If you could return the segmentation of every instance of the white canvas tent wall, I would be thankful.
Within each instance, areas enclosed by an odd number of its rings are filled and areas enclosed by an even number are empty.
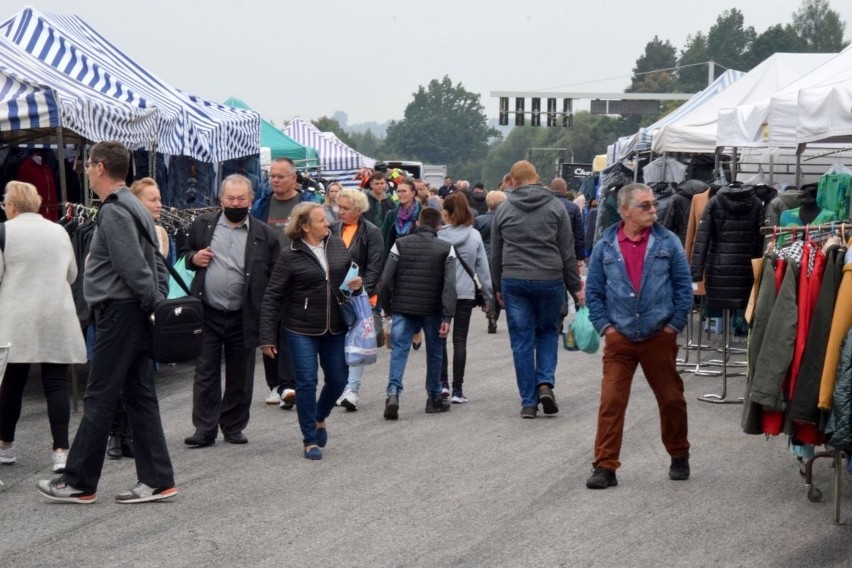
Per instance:
[[[765,60],[728,88],[702,105],[678,120],[659,129],[653,139],[652,148],[655,153],[672,152],[713,153],[717,146],[716,139],[718,114],[721,109],[730,108],[764,99],[828,60],[834,54],[789,54],[777,53]]]
[[[800,90],[797,98],[798,114],[797,140],[798,144],[823,143],[852,144],[852,79],[848,74],[846,79],[832,85]]]
[[[615,145],[614,161],[626,158],[636,151],[645,151],[651,148],[651,144],[654,134],[661,128],[676,121],[702,105],[729,87],[746,74],[736,70],[727,70],[718,77],[709,85],[689,99],[684,104],[647,127],[642,127],[635,135],[619,138]]]
[[[815,87],[830,85],[852,76],[852,45],[838,54],[833,55],[822,64],[789,84],[767,98],[753,103],[720,110],[718,117],[717,132],[717,145],[724,147],[795,147],[797,140],[796,132],[799,112],[798,95],[800,90]]]

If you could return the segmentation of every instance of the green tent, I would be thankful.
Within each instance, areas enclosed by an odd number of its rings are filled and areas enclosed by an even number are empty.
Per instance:
[[[261,147],[269,147],[271,151],[271,156],[273,160],[280,157],[292,158],[298,167],[313,167],[319,164],[317,151],[313,148],[301,145],[266,120],[261,119],[260,143]],[[231,97],[224,104],[236,108],[251,110],[242,100]]]

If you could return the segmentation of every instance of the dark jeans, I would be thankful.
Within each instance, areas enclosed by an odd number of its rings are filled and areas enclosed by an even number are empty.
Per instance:
[[[246,348],[243,330],[243,315],[241,310],[224,312],[205,305],[204,310],[201,353],[197,361],[194,378],[192,420],[197,433],[216,439],[218,426],[226,436],[240,432],[248,425],[253,388],[256,347]],[[225,389],[222,393],[221,365],[223,349],[225,358]]]
[[[82,491],[91,492],[96,491],[104,462],[110,426],[119,397],[123,396],[125,407],[130,419],[137,480],[149,486],[161,488],[174,486],[174,475],[165,440],[153,378],[153,363],[147,350],[151,339],[150,322],[137,301],[112,302],[104,309],[94,310],[96,335],[88,382],[84,399],[84,413],[69,453],[63,480],[68,484]]]
[[[345,361],[345,334],[336,334],[326,333],[320,336],[310,336],[289,332],[287,336],[293,359],[294,375],[296,386],[296,403],[298,418],[305,446],[317,444],[316,423],[324,421],[330,414],[337,400],[343,391],[347,381],[348,368]],[[324,383],[318,400],[316,393],[318,382],[318,369],[321,365],[324,375]]]
[[[42,386],[47,403],[49,423],[53,440],[53,449],[67,449],[69,445],[70,404],[67,389],[68,364],[41,363]],[[15,439],[16,426],[21,414],[23,394],[30,368],[30,363],[8,363],[0,390],[0,440],[12,443]]]
[[[267,384],[270,389],[276,389],[280,395],[284,389],[295,389],[294,374],[292,359],[287,338],[287,333],[282,323],[279,327],[279,332],[277,346],[278,352],[277,357],[273,358],[266,357],[262,357]]]
[[[466,347],[472,310],[475,306],[475,299],[458,299],[452,327],[453,361],[452,390],[461,390],[463,386],[466,362]],[[441,339],[442,351],[441,382],[448,383],[448,363],[447,338]]]

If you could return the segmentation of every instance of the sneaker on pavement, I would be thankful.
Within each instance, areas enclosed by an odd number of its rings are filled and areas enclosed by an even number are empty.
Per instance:
[[[383,416],[386,420],[398,420],[399,402],[399,398],[397,394],[388,394],[386,401]]]
[[[272,389],[269,395],[265,400],[266,405],[273,405],[278,403],[280,399],[280,396],[277,389]]]
[[[445,399],[450,397],[450,392],[449,383],[445,382],[441,382],[441,397]]]
[[[555,414],[559,412],[555,396],[551,387],[543,383],[539,388],[539,401],[542,406],[543,412],[548,415]]]
[[[451,399],[451,403],[456,404],[463,404],[468,402],[468,400],[461,389],[453,391],[452,397]]]
[[[67,459],[67,450],[63,449],[58,449],[52,452],[53,472],[56,473],[64,473],[66,465]]]
[[[9,446],[4,448],[0,446],[0,464],[7,465],[11,465],[16,463],[16,454],[15,449],[13,444]]]
[[[426,413],[439,413],[448,412],[450,409],[450,404],[444,397],[440,396],[433,397],[431,396],[427,398],[425,410]]]
[[[594,468],[592,476],[586,481],[586,487],[589,489],[605,489],[609,487],[617,486],[618,484],[615,472],[606,468],[599,467]]]
[[[347,388],[338,400],[336,405],[342,406],[349,412],[357,411],[358,395],[357,393]]]
[[[497,332],[497,323],[496,319],[492,317],[488,317],[487,333],[490,334],[496,334]]]
[[[285,410],[289,410],[293,408],[296,398],[296,391],[293,389],[287,388],[283,390],[280,396],[280,400],[279,407]]]
[[[115,497],[116,503],[127,504],[131,504],[149,502],[163,500],[176,496],[178,492],[175,486],[167,488],[152,488],[141,482],[139,482],[134,488],[128,491],[121,493]]]
[[[538,410],[537,406],[529,406],[527,407],[522,407],[520,414],[521,418],[526,419],[535,419],[537,414]]]
[[[672,480],[688,480],[690,476],[689,456],[688,452],[686,455],[680,458],[672,458],[669,473],[669,478]]]
[[[97,498],[96,493],[86,493],[65,483],[60,476],[52,480],[42,480],[38,482],[37,487],[40,494],[44,497],[51,500],[62,502],[84,504],[90,504],[96,502]]]

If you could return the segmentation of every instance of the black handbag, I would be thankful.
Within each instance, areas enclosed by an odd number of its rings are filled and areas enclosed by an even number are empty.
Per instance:
[[[486,305],[482,291],[481,285],[477,275],[469,267],[462,258],[460,252],[457,257],[462,266],[474,283],[475,293],[474,299],[475,305],[481,307]]]
[[[156,255],[163,261],[171,276],[186,293],[187,297],[160,300],[155,306],[150,318],[152,326],[152,357],[156,362],[166,364],[185,362],[195,359],[200,355],[202,342],[203,313],[203,304],[199,298],[191,295],[191,291],[180,275],[162,255],[142,223],[129,208],[116,199],[106,202],[118,204],[128,211],[136,223],[139,232],[154,249]]]

